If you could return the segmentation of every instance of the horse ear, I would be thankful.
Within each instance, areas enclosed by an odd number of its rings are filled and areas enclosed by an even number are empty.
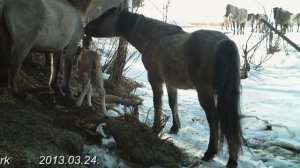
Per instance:
[[[124,9],[124,3],[119,3],[121,4],[117,7],[116,14],[119,15]]]

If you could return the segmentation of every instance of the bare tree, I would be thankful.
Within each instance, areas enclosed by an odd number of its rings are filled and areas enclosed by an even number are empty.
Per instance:
[[[126,62],[127,49],[128,43],[124,38],[120,37],[116,56],[112,63],[111,68],[111,74],[109,80],[114,86],[118,88],[121,82],[122,77],[124,69]],[[132,0],[124,0],[124,4],[126,8],[127,6],[131,12],[132,10]]]
[[[164,3],[163,6],[163,21],[166,22],[167,22],[168,18],[168,12],[170,5],[170,0],[167,0],[166,6]]]
[[[256,53],[256,52],[261,45],[264,39],[269,36],[269,33],[267,33],[263,34],[259,40],[252,46],[249,47],[249,41],[253,36],[254,32],[252,32],[248,38],[246,42],[245,47],[243,47],[243,59],[244,63],[241,70],[241,78],[244,79],[248,77],[248,70],[249,72],[251,68],[250,64],[252,64],[255,69],[257,69],[259,65],[260,67],[265,61],[269,60],[270,56],[270,54],[266,54],[266,56],[261,58],[258,64],[257,65],[252,61]]]

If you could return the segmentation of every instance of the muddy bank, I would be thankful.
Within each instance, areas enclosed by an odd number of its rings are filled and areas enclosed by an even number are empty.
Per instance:
[[[83,149],[83,138],[78,134],[74,132],[54,126],[54,120],[46,115],[42,113],[48,110],[42,107],[38,102],[34,103],[18,103],[0,102],[0,116],[1,120],[0,127],[0,156],[4,157],[5,156],[12,157],[10,163],[10,167],[33,167],[38,165],[42,160],[41,156],[57,156],[80,155]],[[53,165],[50,167],[62,167]]]
[[[17,99],[6,90],[2,91],[0,97],[0,158],[7,156],[11,158],[9,167],[42,167],[46,165],[38,165],[42,160],[42,156],[64,156],[66,159],[69,156],[82,156],[83,148],[84,144],[96,145],[101,146],[101,136],[94,134],[97,125],[107,121],[111,135],[116,136],[117,145],[111,150],[130,165],[131,164],[141,166],[162,165],[176,167],[178,166],[182,155],[180,149],[167,140],[162,140],[156,135],[152,133],[152,129],[135,119],[131,119],[127,117],[111,118],[105,118],[102,116],[97,116],[96,112],[99,108],[99,103],[97,103],[97,95],[93,95],[93,108],[89,108],[85,103],[79,108],[74,107],[80,91],[80,86],[75,79],[71,79],[71,88],[74,93],[74,98],[68,98],[57,95],[47,87],[50,67],[44,65],[40,58],[42,57],[32,57],[35,59],[24,64],[22,68],[20,82],[22,88],[31,95],[32,99],[27,101]],[[68,165],[49,164],[49,167],[76,167],[76,164]],[[77,165],[77,167],[87,167],[82,165]],[[113,104],[109,104],[108,107],[113,107]]]

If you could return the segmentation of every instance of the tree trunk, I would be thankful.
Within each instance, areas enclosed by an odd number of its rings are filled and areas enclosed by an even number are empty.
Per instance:
[[[119,40],[119,45],[117,50],[117,54],[115,59],[112,64],[111,70],[111,74],[109,80],[109,81],[117,87],[119,87],[119,85],[121,81],[121,79],[126,62],[127,46],[127,42],[124,38],[120,37]]]
[[[117,54],[115,59],[112,64],[111,69],[111,74],[109,80],[112,84],[118,88],[120,86],[121,80],[126,62],[127,51],[127,47],[128,43],[127,42],[124,38],[120,37],[119,40],[119,45],[117,50]],[[125,7],[129,7],[130,12],[132,9],[132,0],[124,0],[124,3]]]

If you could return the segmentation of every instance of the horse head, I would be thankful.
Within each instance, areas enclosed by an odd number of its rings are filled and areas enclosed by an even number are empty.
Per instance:
[[[275,21],[278,17],[280,13],[281,11],[282,13],[282,8],[276,7],[274,8],[273,9],[274,17]]]
[[[227,17],[231,14],[232,6],[233,5],[229,4],[226,6],[226,12],[225,17]]]
[[[98,37],[107,37],[120,36],[119,32],[117,30],[117,22],[119,17],[121,13],[125,10],[123,5],[122,4],[118,7],[115,7],[111,8],[106,11],[101,15],[97,18],[93,20],[86,25],[84,29],[84,31],[87,36]]]
[[[253,22],[255,17],[255,14],[253,13],[249,13],[247,16],[247,20],[249,23],[249,21]]]

